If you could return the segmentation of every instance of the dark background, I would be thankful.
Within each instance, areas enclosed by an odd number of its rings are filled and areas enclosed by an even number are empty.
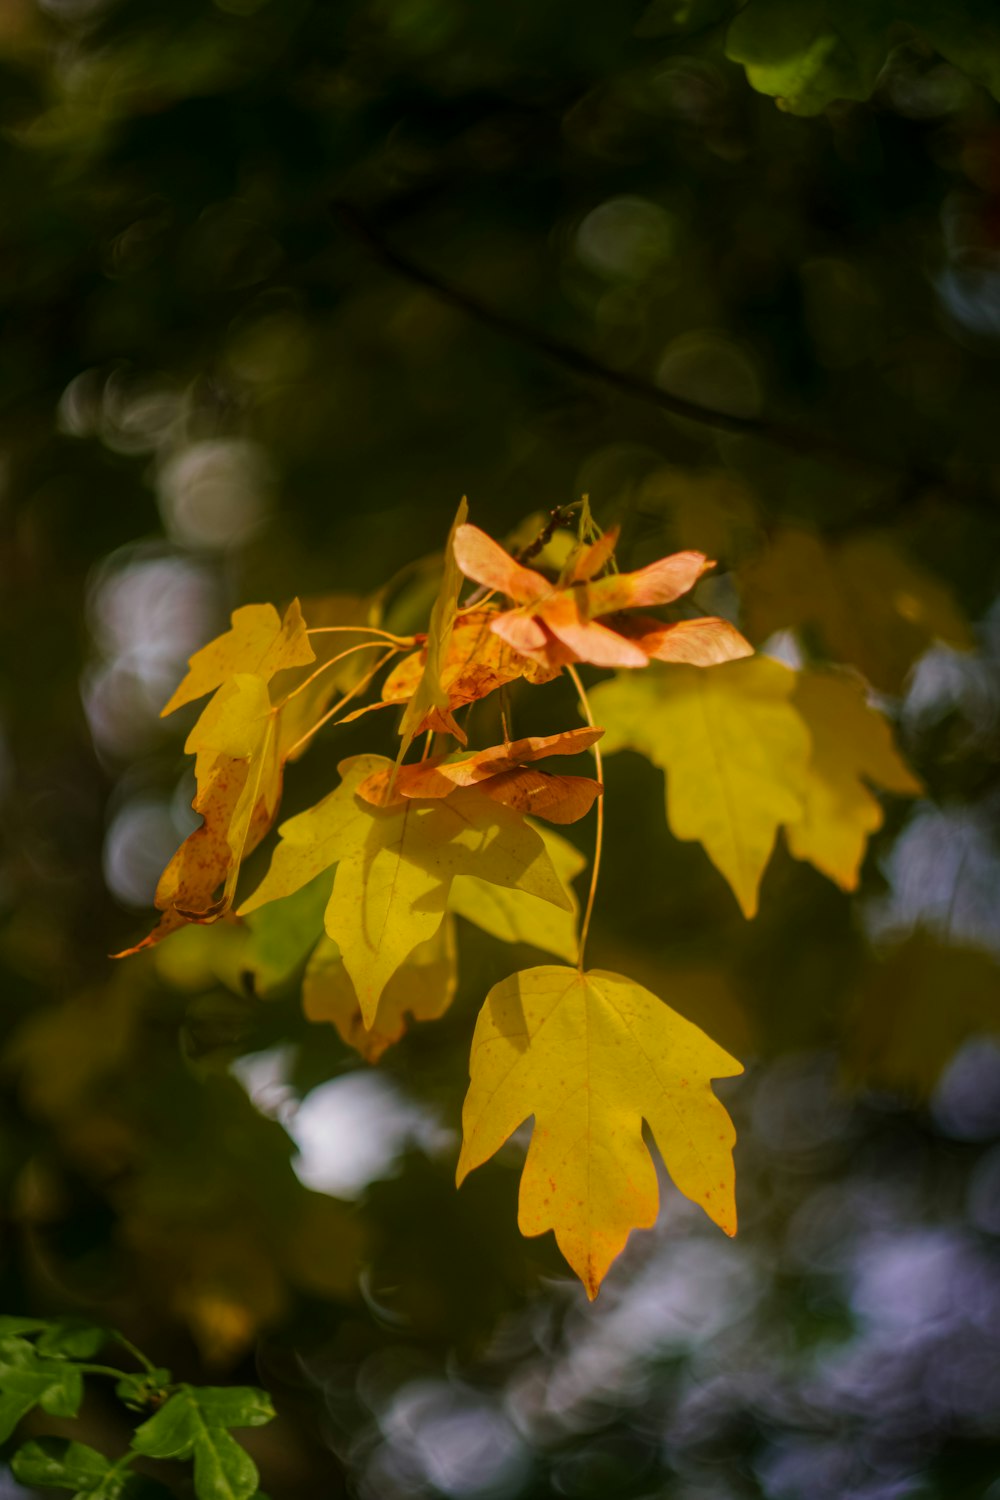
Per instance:
[[[0,1296],[7,1311],[99,1314],[190,1379],[261,1381],[275,1394],[281,1422],[250,1436],[271,1500],[326,1494],[580,1500],[996,1500],[1000,1493],[1000,1050],[997,1046],[1000,858],[1000,568],[1000,121],[991,95],[902,24],[879,51],[874,92],[804,119],[775,106],[727,56],[724,7],[612,0],[5,0],[0,13],[0,792],[4,843],[0,871]],[[912,576],[949,591],[974,650],[935,645],[933,622],[893,640],[872,601],[852,607],[859,653],[929,794],[916,806],[893,800],[853,898],[777,850],[750,925],[698,846],[673,842],[661,817],[661,776],[630,754],[607,763],[608,851],[590,959],[635,974],[751,1065],[721,1091],[736,1119],[740,1236],[730,1244],[666,1183],[660,1228],[635,1238],[592,1308],[550,1244],[516,1234],[517,1145],[454,1192],[456,1134],[475,1010],[512,956],[464,931],[461,995],[444,1022],[411,1035],[374,1072],[301,1012],[295,986],[263,1003],[241,990],[221,943],[173,942],[124,966],[106,958],[143,932],[157,875],[192,822],[182,726],[157,718],[187,659],[239,603],[371,588],[441,544],[462,493],[475,521],[500,536],[585,492],[631,567],[678,546],[704,547],[721,565],[698,602],[761,629],[739,603],[755,563],[788,525],[806,525],[841,555],[877,534]],[[288,785],[292,811],[326,790],[341,754],[393,743],[389,726],[322,738]],[[111,1451],[123,1442],[120,1411],[96,1392],[84,1412],[87,1439]],[[985,10],[948,10],[977,56],[992,57]],[[795,625],[796,578],[765,633]],[[826,646],[806,630],[793,649],[820,658]],[[681,417],[671,396],[715,410]]]

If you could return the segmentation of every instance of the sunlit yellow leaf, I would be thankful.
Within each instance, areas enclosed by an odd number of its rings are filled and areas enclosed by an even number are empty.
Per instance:
[[[215,690],[237,674],[252,674],[267,683],[278,671],[314,662],[315,657],[297,598],[289,606],[282,621],[272,604],[252,604],[235,610],[231,617],[231,629],[202,648],[191,657],[188,672],[163,710],[163,716]]]
[[[204,821],[177,850],[158,881],[153,903],[164,915],[150,934],[138,944],[118,956],[126,956],[156,944],[190,921],[213,921],[231,907],[242,860],[258,844],[275,820],[281,796],[283,771],[276,744],[275,719],[264,680],[257,675],[237,674],[214,694],[186,740],[185,750],[196,757],[197,791],[192,806]]]
[[[704,670],[688,666],[650,667],[643,675],[625,674],[598,686],[591,694],[592,713],[605,730],[604,754],[627,748],[638,750],[666,772],[667,821],[677,839],[699,841],[730,884],[747,918],[757,912],[759,886],[780,825],[801,819],[810,742],[807,729],[790,701],[796,674],[771,659],[755,656]]]
[[[884,812],[866,782],[902,795],[919,796],[924,788],[896,751],[888,721],[868,703],[861,683],[843,674],[811,672],[798,675],[792,701],[811,733],[812,751],[803,790],[803,817],[787,826],[787,843],[794,857],[808,861],[846,890],[856,889],[869,835],[881,827]]]
[[[457,959],[453,921],[447,916],[434,935],[413,949],[387,983],[378,1004],[373,1025],[366,1030],[355,988],[345,968],[337,943],[327,937],[322,938],[306,968],[302,996],[304,1013],[310,1021],[333,1023],[344,1042],[355,1049],[371,1064],[404,1035],[410,1021],[435,1021],[450,1007],[457,985]]]
[[[196,756],[196,774],[200,787],[206,767],[213,786],[221,774],[237,779],[236,767],[245,767],[240,794],[233,805],[226,833],[230,858],[225,872],[226,892],[222,906],[229,907],[241,860],[269,828],[281,800],[282,768],[277,752],[275,722],[265,684],[259,677],[242,674],[233,677],[210,701],[185,743],[186,752]]]
[[[546,966],[517,973],[491,989],[477,1022],[470,1061],[471,1081],[463,1112],[464,1141],[458,1168],[458,1182],[489,1158],[530,1115],[535,1124],[520,1188],[519,1226],[527,1236],[553,1229],[560,1248],[592,1298],[632,1230],[651,1226],[658,1215],[659,1197],[655,1166],[641,1135],[645,1119],[676,1185],[730,1235],[737,1230],[732,1149],[736,1135],[727,1112],[710,1090],[710,1079],[740,1074],[743,1067],[698,1029],[638,984],[613,973]]]
[[[572,964],[577,959],[579,906],[570,884],[585,866],[586,860],[573,844],[550,828],[538,825],[536,830],[542,838],[559,876],[572,898],[572,910],[566,911],[523,891],[495,885],[472,876],[459,876],[453,881],[448,902],[449,909],[501,941],[512,943],[524,943],[563,958]]]

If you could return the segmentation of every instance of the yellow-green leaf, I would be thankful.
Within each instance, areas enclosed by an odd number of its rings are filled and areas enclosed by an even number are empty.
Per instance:
[[[856,889],[869,835],[881,827],[884,811],[867,786],[869,782],[900,795],[919,796],[923,785],[902,760],[894,744],[889,723],[881,713],[868,705],[862,683],[842,674],[809,672],[798,675],[792,700],[811,733],[812,751],[803,790],[802,818],[787,825],[786,835],[789,849],[796,858],[809,861],[846,891]]]
[[[327,936],[321,939],[308,964],[303,985],[303,1009],[309,1021],[333,1023],[345,1043],[359,1052],[368,1062],[374,1063],[406,1032],[409,1022],[437,1020],[451,1005],[457,984],[457,957],[453,921],[447,916],[435,934],[427,941],[416,946],[386,984],[370,1029],[365,1028],[357,993],[345,967],[337,944]]]
[[[233,807],[225,835],[231,856],[225,872],[224,894],[217,906],[221,911],[231,906],[242,859],[272,824],[280,802],[283,776],[277,749],[276,724],[265,682],[257,675],[237,674],[215,693],[184,744],[187,753],[196,755],[196,776],[201,787],[207,767],[213,784],[221,772],[227,777],[241,762],[248,766],[240,793]]]
[[[450,910],[503,942],[524,943],[573,962],[577,959],[579,906],[570,884],[585,866],[587,860],[570,841],[543,825],[532,824],[541,837],[559,876],[572,898],[572,910],[566,911],[523,891],[491,884],[474,876],[459,876],[452,884],[448,905]]]
[[[255,892],[239,907],[239,915],[245,916],[267,903],[292,894],[334,864],[364,838],[374,810],[354,795],[355,789],[367,776],[387,764],[383,756],[363,755],[340,762],[341,783],[317,804],[279,826],[280,843],[273,853],[269,870]]]
[[[326,933],[336,941],[356,992],[366,1027],[373,1026],[384,985],[416,946],[432,938],[442,921],[452,880],[458,875],[470,875],[529,893],[570,911],[573,904],[539,835],[517,814],[472,788],[457,790],[450,798],[427,802],[411,800],[386,808],[378,808],[354,795],[361,780],[391,763],[379,757],[365,755],[341,763],[342,784],[316,807],[280,827],[281,841],[264,882],[240,910],[242,915],[293,892],[334,863],[337,867],[325,916]]]
[[[236,674],[252,674],[267,683],[279,670],[312,663],[315,659],[297,598],[289,606],[282,621],[272,604],[253,604],[235,610],[231,617],[231,629],[202,648],[190,658],[188,672],[163,710],[163,716],[215,690]]]
[[[638,750],[666,772],[667,821],[677,839],[701,841],[712,861],[729,882],[746,917],[757,912],[759,885],[781,824],[800,820],[810,744],[806,727],[790,701],[796,674],[768,657],[754,656],[704,670],[687,666],[648,667],[642,674],[623,674],[595,688],[590,698],[595,721],[605,727],[604,754],[625,748]]]
[[[492,1155],[530,1115],[535,1124],[520,1187],[519,1226],[526,1236],[554,1230],[560,1249],[592,1298],[632,1230],[653,1225],[660,1201],[655,1167],[641,1132],[645,1119],[676,1186],[730,1235],[737,1230],[732,1149],[736,1135],[726,1109],[712,1093],[709,1080],[741,1073],[742,1065],[649,991],[623,976],[598,970],[587,973],[559,966],[541,966],[514,975],[492,988],[479,1016],[472,1044],[469,1090],[463,1112],[464,1141],[458,1168],[458,1182]]]

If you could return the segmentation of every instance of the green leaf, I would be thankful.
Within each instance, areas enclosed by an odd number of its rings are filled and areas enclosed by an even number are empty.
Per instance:
[[[83,1397],[83,1382],[81,1370],[73,1364],[38,1359],[34,1365],[21,1368],[10,1368],[0,1376],[0,1386],[5,1394],[29,1399],[30,1405],[40,1405],[49,1415],[71,1417],[77,1415]]]
[[[726,55],[745,66],[749,82],[757,91],[775,97],[782,107],[797,114],[817,114],[836,99],[865,100],[870,96],[887,52],[885,31],[890,18],[885,0],[753,0],[728,28]]]
[[[197,1388],[183,1385],[161,1410],[134,1432],[132,1450],[153,1458],[194,1459],[197,1500],[249,1500],[257,1488],[258,1472],[251,1458],[225,1430],[227,1426],[258,1426],[272,1418],[274,1411],[266,1394],[253,1388]]]
[[[5,1442],[11,1435],[20,1421],[35,1406],[36,1402],[34,1395],[4,1391],[0,1396],[0,1443]]]
[[[244,954],[244,966],[253,976],[257,992],[263,995],[278,987],[305,962],[324,930],[323,915],[329,896],[329,882],[320,876],[284,900],[260,908],[245,919],[251,937]]]
[[[268,1393],[255,1387],[197,1387],[192,1393],[208,1425],[228,1428],[261,1426],[274,1419],[275,1413],[272,1401]]]
[[[199,1500],[250,1500],[256,1491],[259,1477],[256,1466],[248,1453],[222,1427],[205,1427],[194,1446],[194,1476],[195,1492]]]
[[[136,1452],[152,1458],[167,1459],[181,1459],[190,1457],[194,1443],[200,1432],[201,1420],[188,1388],[182,1387],[159,1411],[137,1428],[132,1437],[132,1449]]]
[[[40,1353],[75,1359],[87,1360],[97,1354],[111,1339],[112,1335],[108,1329],[81,1319],[63,1319],[48,1326],[42,1333],[36,1345]]]
[[[837,100],[868,100],[893,45],[909,32],[1000,97],[1000,19],[992,0],[859,0],[751,0],[729,26],[725,51],[731,59],[744,65],[751,87],[775,98],[780,107],[799,115],[815,115]]]
[[[14,1368],[23,1368],[35,1366],[38,1357],[34,1345],[26,1339],[13,1334],[0,1337],[0,1390],[4,1385],[4,1377],[7,1370]]]
[[[89,1493],[95,1490],[112,1469],[111,1462],[95,1449],[81,1443],[53,1437],[44,1437],[24,1444],[13,1456],[11,1466],[14,1475],[21,1484],[69,1489]]]
[[[0,1342],[10,1336],[16,1336],[28,1333],[40,1332],[50,1326],[48,1320],[8,1315],[1,1315],[0,1320]]]

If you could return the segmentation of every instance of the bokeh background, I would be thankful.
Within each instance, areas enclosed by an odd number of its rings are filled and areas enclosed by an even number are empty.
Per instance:
[[[797,119],[754,91],[725,52],[721,5],[597,0],[4,0],[0,10],[0,1034],[0,1293],[5,1311],[99,1314],[188,1378],[264,1382],[281,1420],[249,1437],[272,1500],[351,1494],[369,1500],[996,1500],[1000,1495],[1000,549],[1000,118],[987,90],[906,34],[893,46],[872,98]],[[821,658],[829,642],[797,626],[816,579],[795,574],[762,604],[753,586],[790,526],[811,530],[834,563],[880,550],[882,572],[848,600],[845,658],[869,673],[929,794],[916,804],[893,801],[852,898],[778,849],[750,924],[699,848],[669,838],[659,773],[629,754],[607,763],[608,848],[591,961],[635,974],[750,1064],[746,1077],[718,1087],[738,1122],[739,1238],[729,1243],[665,1181],[660,1227],[635,1238],[591,1307],[547,1239],[523,1242],[514,1225],[521,1142],[455,1192],[452,1184],[472,1022],[485,990],[520,958],[463,929],[461,993],[444,1022],[416,1029],[375,1070],[303,1014],[294,975],[261,998],[241,985],[234,927],[116,966],[107,959],[146,927],[156,876],[193,821],[183,725],[157,717],[190,655],[242,602],[371,590],[409,566],[417,622],[458,497],[497,536],[586,492],[602,524],[620,521],[628,566],[682,545],[707,549],[721,565],[697,597],[780,655]],[[326,790],[340,756],[393,740],[364,724],[321,739],[289,782],[292,811]],[[83,1415],[87,1440],[111,1450],[123,1442],[120,1410],[95,1391]],[[741,420],[720,424],[677,416],[664,392]],[[879,604],[911,600],[909,630]],[[966,650],[936,640],[946,616]]]

